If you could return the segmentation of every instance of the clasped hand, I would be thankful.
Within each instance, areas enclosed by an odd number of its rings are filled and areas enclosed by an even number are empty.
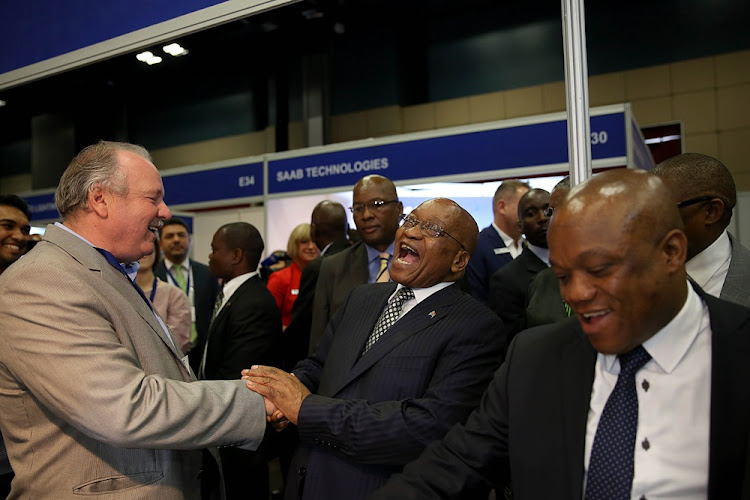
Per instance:
[[[269,366],[254,365],[251,369],[242,370],[242,380],[245,380],[248,388],[264,397],[266,407],[267,419],[276,430],[283,430],[290,422],[297,424],[300,408],[304,399],[311,393],[294,375]]]

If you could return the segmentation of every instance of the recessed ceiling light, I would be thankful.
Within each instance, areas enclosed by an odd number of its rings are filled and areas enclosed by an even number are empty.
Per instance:
[[[177,43],[173,43],[163,47],[164,52],[176,57],[183,56],[189,53],[188,51]]]
[[[148,51],[144,51],[144,52],[137,54],[136,57],[139,61],[146,63],[150,65],[156,64],[161,62],[162,58],[158,56],[155,56],[152,52]]]
[[[6,101],[2,100],[0,100],[0,107],[2,107],[6,105],[7,104]]]

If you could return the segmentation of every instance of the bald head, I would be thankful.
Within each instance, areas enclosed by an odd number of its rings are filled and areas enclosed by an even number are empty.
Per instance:
[[[452,200],[444,198],[436,198],[422,203],[411,213],[396,234],[395,257],[391,265],[390,274],[393,281],[415,288],[426,288],[442,282],[452,282],[462,277],[471,254],[476,248],[479,233],[477,225],[472,216]]]
[[[348,222],[345,209],[341,204],[330,200],[324,200],[316,205],[311,215],[310,234],[312,239],[321,250],[334,241],[347,238]]]
[[[658,177],[646,172],[627,169],[617,169],[601,173],[573,188],[556,209],[549,226],[548,237],[551,264],[559,280],[563,298],[572,308],[595,349],[606,354],[621,354],[629,351],[646,341],[674,318],[681,308],[687,295],[687,285],[684,267],[688,243],[682,229],[682,221],[667,189]]]
[[[680,205],[680,212],[688,239],[688,259],[692,258],[709,246],[724,232],[732,217],[732,211],[736,203],[736,188],[730,172],[721,162],[709,156],[695,153],[686,153],[671,158],[657,165],[653,172],[662,179],[669,189],[676,203]]]

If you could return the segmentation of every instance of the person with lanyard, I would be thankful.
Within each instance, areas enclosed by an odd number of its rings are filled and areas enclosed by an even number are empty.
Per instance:
[[[136,145],[103,141],[82,149],[63,173],[54,197],[62,222],[47,226],[43,241],[0,276],[0,425],[15,474],[10,498],[48,498],[63,499],[96,496],[112,499],[153,498],[164,500],[200,499],[201,449],[214,455],[216,446],[237,446],[255,450],[263,438],[269,413],[262,397],[249,393],[240,380],[196,382],[187,360],[165,325],[135,281],[139,259],[153,252],[157,231],[172,214],[164,202],[164,185],[148,151]]]
[[[156,311],[170,329],[179,346],[184,353],[190,339],[190,334],[192,323],[191,307],[188,297],[181,289],[158,278],[153,271],[161,256],[159,245],[155,243],[153,253],[140,258],[136,282],[143,291]]]
[[[220,290],[219,283],[211,274],[206,265],[189,258],[190,236],[187,224],[181,218],[173,217],[165,222],[159,233],[159,242],[165,258],[154,266],[154,274],[159,278],[180,288],[188,297],[191,304],[192,322],[189,342],[184,350],[189,357],[190,363],[194,371],[198,370],[210,323],[215,302]]]

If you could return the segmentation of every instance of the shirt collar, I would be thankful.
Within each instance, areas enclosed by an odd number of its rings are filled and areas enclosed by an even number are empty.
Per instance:
[[[424,288],[412,288],[413,293],[414,292],[416,304],[417,304],[424,300],[433,294],[455,283],[453,282],[441,282],[430,287]],[[389,298],[389,300],[402,288],[405,286],[399,283],[396,289],[393,294]]]
[[[686,281],[688,292],[686,300],[678,314],[664,327],[649,339],[642,344],[645,349],[664,372],[671,373],[686,354],[698,335],[704,327],[704,309],[705,305],[690,283]],[[613,374],[617,355],[604,355],[599,353],[605,370]],[[619,374],[619,363],[617,371]]]
[[[527,241],[527,248],[532,252],[549,267],[550,266],[549,257],[549,249],[538,246],[532,244]]]
[[[171,271],[175,263],[165,257],[164,258],[164,263],[166,268]],[[191,269],[190,268],[190,260],[189,258],[185,258],[181,265],[182,269],[187,270]]]
[[[731,244],[726,229],[713,243],[686,263],[686,270],[688,274],[697,284],[703,288],[710,279],[731,256]]]
[[[506,247],[511,248],[516,248],[517,246],[516,242],[509,236],[502,231],[493,221],[492,226],[496,231],[503,241]],[[518,245],[521,245],[521,240],[519,240]]]
[[[248,280],[253,277],[259,274],[257,270],[256,272],[247,273],[237,276],[231,279],[225,283],[222,290],[224,296],[223,303],[225,303],[238,288]]]
[[[379,258],[381,252],[378,250],[368,245],[365,245],[367,251],[368,257],[368,263]],[[395,244],[394,240],[385,251],[390,255],[393,256],[394,252]]]
[[[138,260],[128,263],[120,263],[128,277],[129,277],[131,281],[135,280],[140,264]],[[54,225],[64,230],[77,237],[92,247],[96,248],[95,245],[79,234],[63,224],[59,222],[55,222]]]

